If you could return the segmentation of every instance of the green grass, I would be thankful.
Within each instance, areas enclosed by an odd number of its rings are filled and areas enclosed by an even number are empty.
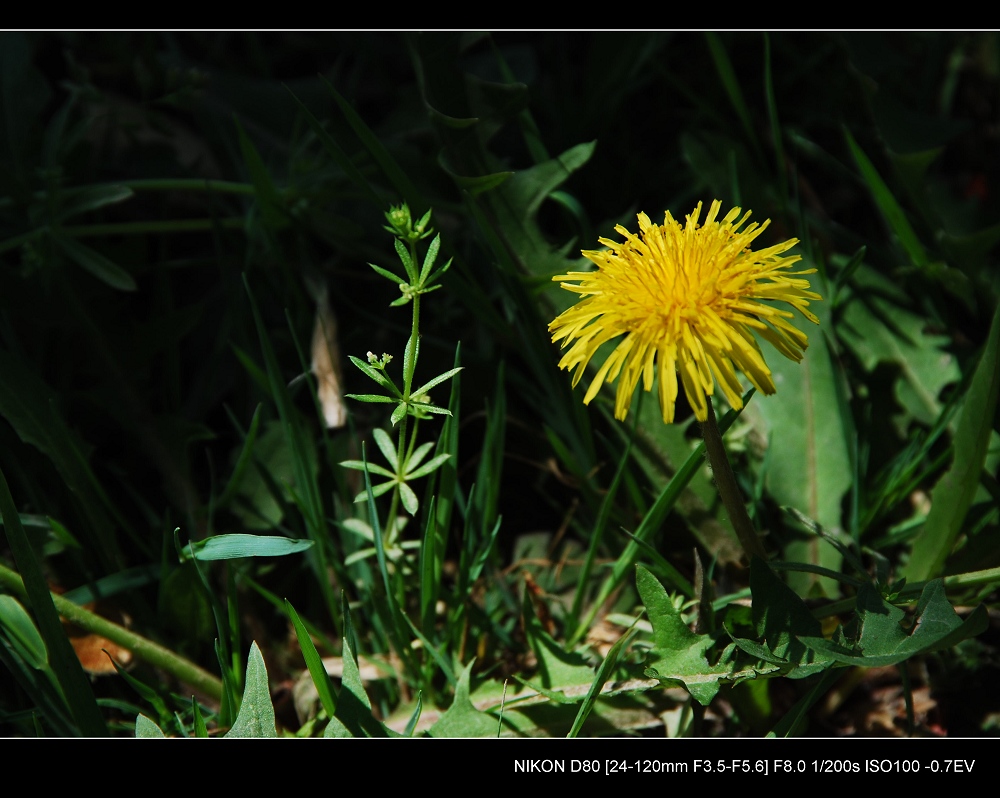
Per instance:
[[[995,736],[1000,569],[997,398],[1000,391],[1000,205],[994,119],[986,112],[1000,92],[996,33],[533,33],[322,34],[0,33],[0,735],[55,736],[730,736],[875,734],[865,710],[871,668],[893,668],[909,709],[891,720],[896,735]],[[550,278],[588,267],[581,254],[645,211],[655,222],[716,199],[772,221],[756,248],[793,238],[820,301],[801,365],[761,344],[779,391],[750,394],[741,414],[716,404],[728,457],[769,560],[748,561],[704,460],[700,430],[681,390],[675,425],[663,425],[655,395],[636,397],[626,423],[613,419],[613,387],[582,403],[601,356],[575,389],[546,326],[575,299]],[[69,644],[89,632],[132,651],[132,661],[91,680]],[[346,410],[346,425],[328,429],[319,385],[334,378]],[[273,702],[272,685],[302,680],[299,703]],[[314,366],[320,344],[334,369]]]

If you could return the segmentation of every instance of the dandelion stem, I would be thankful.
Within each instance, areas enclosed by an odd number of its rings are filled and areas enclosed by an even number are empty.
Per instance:
[[[701,422],[701,426],[707,454],[722,501],[729,514],[731,523],[749,560],[755,556],[767,561],[767,555],[752,525],[729,462],[716,421],[711,399],[709,401],[706,421]]]

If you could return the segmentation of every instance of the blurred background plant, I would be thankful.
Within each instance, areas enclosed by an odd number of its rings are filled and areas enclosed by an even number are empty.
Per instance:
[[[1000,40],[996,33],[5,33],[0,38],[0,487],[4,526],[0,555],[0,735],[131,734],[141,712],[167,734],[198,735],[236,728],[243,691],[269,684],[278,726],[286,734],[634,734],[995,735],[999,727],[997,440]],[[648,396],[619,424],[608,388],[587,409],[563,372],[545,326],[573,301],[550,277],[587,267],[579,253],[640,213],[681,215],[716,198],[772,221],[761,247],[794,237],[822,301],[803,364],[768,358],[779,391],[723,418],[727,448],[774,569],[748,569],[699,451],[698,427],[683,397],[670,427]],[[779,649],[760,614],[770,601],[796,604]],[[419,314],[391,307],[449,261]],[[880,607],[893,619],[875,643],[855,627]],[[374,377],[405,388],[388,403],[345,398],[375,393]],[[921,620],[933,616],[948,634],[920,637]]]

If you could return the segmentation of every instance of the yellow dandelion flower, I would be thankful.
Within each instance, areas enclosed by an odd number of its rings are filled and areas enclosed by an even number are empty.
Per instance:
[[[742,390],[737,372],[742,372],[759,391],[772,395],[776,388],[753,333],[772,344],[780,353],[798,363],[809,343],[806,335],[786,320],[795,314],[771,303],[785,302],[815,324],[819,319],[806,308],[811,300],[821,300],[802,276],[817,270],[787,271],[801,257],[782,255],[799,242],[795,238],[756,252],[749,246],[769,225],[753,223],[740,230],[751,215],[736,207],[718,222],[721,203],[716,199],[700,225],[701,201],[681,226],[667,211],[663,225],[654,225],[645,213],[638,214],[638,236],[619,225],[615,230],[626,238],[622,243],[600,238],[606,249],[581,253],[597,266],[596,271],[568,273],[554,277],[565,289],[583,295],[583,299],[549,324],[553,342],[570,347],[559,362],[559,368],[574,369],[573,386],[579,382],[588,363],[604,343],[625,335],[597,372],[583,400],[588,405],[604,383],[618,379],[614,416],[625,419],[640,375],[644,390],[650,391],[657,375],[663,422],[673,422],[679,372],[686,395],[699,421],[705,421],[716,381],[732,408],[742,408]]]

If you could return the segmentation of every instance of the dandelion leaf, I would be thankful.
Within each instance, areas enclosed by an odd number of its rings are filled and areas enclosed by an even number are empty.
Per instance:
[[[758,641],[734,638],[736,645],[743,651],[753,657],[778,666],[792,678],[802,678],[827,668],[830,660],[818,661],[815,651],[802,643],[799,636],[821,637],[823,628],[800,597],[773,572],[769,565],[755,557],[751,565],[750,583],[753,601],[752,618]]]
[[[818,637],[802,637],[801,642],[821,655],[842,663],[867,667],[896,665],[915,655],[950,647],[961,641],[986,631],[989,621],[985,608],[980,604],[964,622],[947,600],[943,580],[938,579],[930,582],[924,587],[916,609],[912,625],[907,628],[903,625],[905,614],[903,610],[887,602],[872,585],[866,584],[858,591],[857,610],[861,631],[854,646],[846,646]]]
[[[784,357],[767,358],[777,392],[770,396],[756,396],[744,416],[757,419],[757,425],[768,441],[766,483],[768,491],[778,504],[796,508],[828,530],[842,530],[841,505],[843,496],[853,483],[848,446],[850,422],[844,417],[838,395],[841,389],[825,334],[809,328],[809,348],[799,364]],[[783,553],[784,559],[808,563],[839,572],[841,555],[816,536],[790,542]],[[833,581],[810,573],[793,572],[789,577],[789,585],[800,594],[838,595],[838,587]],[[821,328],[829,329],[827,303],[819,303],[817,310],[821,319]],[[805,332],[811,325],[800,318],[789,320]],[[815,275],[810,275],[813,290],[822,292]]]
[[[156,739],[166,738],[164,734],[157,724],[145,715],[139,714],[136,719],[135,728],[135,738]]]
[[[668,684],[678,683],[684,686],[700,704],[707,706],[718,692],[720,679],[731,676],[732,668],[725,657],[712,666],[705,655],[714,644],[712,637],[691,632],[661,584],[647,569],[639,566],[637,570],[637,587],[652,625],[654,646],[646,663],[645,675]]]
[[[273,738],[277,736],[275,714],[270,695],[266,667],[259,648],[255,641],[251,647],[247,663],[245,686],[242,703],[235,722],[225,737],[230,738]]]
[[[538,679],[541,683],[541,688],[526,681],[525,683],[554,700],[561,702],[566,701],[558,691],[562,688],[592,684],[594,677],[594,669],[581,654],[564,650],[544,629],[542,624],[533,610],[530,597],[526,590],[523,613],[525,633],[529,645],[536,656],[538,663]],[[578,695],[570,701],[576,703],[583,699],[584,695]]]
[[[459,678],[453,702],[449,708],[428,731],[429,736],[439,738],[470,737],[497,737],[499,726],[496,718],[477,709],[470,700],[470,676],[474,659],[465,668]]]

